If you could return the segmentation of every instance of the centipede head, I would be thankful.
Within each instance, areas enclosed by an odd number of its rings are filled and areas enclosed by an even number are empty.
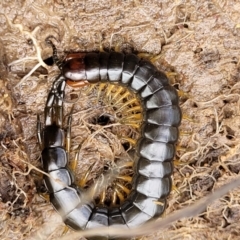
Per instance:
[[[70,53],[65,56],[64,60],[59,59],[57,49],[51,39],[52,38],[56,40],[54,36],[50,36],[45,40],[47,44],[51,46],[53,50],[53,60],[54,62],[58,67],[61,71],[63,76],[65,79],[67,84],[74,88],[76,87],[80,87],[84,86],[89,83],[86,79],[85,65],[84,60],[86,53]]]
[[[85,53],[72,53],[67,55],[63,63],[62,72],[63,75],[66,79],[66,83],[72,87],[74,88],[77,87],[81,87],[87,84],[88,84],[88,82],[86,78],[86,74],[85,65],[84,59],[86,55]]]

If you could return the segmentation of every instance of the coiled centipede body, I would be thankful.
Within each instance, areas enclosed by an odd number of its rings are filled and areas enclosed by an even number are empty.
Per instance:
[[[80,230],[104,226],[121,226],[127,228],[135,227],[161,215],[164,211],[166,204],[166,199],[171,190],[171,177],[173,170],[173,160],[175,152],[175,145],[178,138],[178,129],[181,119],[181,114],[177,92],[170,84],[165,74],[157,70],[153,64],[133,54],[126,54],[115,52],[102,52],[98,53],[78,53],[68,54],[63,63],[56,62],[61,69],[61,75],[55,80],[49,93],[45,108],[45,117],[43,130],[38,120],[38,137],[42,150],[41,157],[44,171],[52,177],[44,177],[45,184],[50,194],[50,200],[55,209],[60,213],[66,225],[76,230]],[[143,109],[143,122],[141,128],[141,135],[136,144],[134,173],[132,184],[132,191],[125,201],[117,207],[97,206],[92,202],[81,202],[85,191],[75,186],[73,176],[67,167],[69,147],[70,125],[67,130],[65,145],[65,133],[63,129],[63,97],[66,84],[75,87],[81,86],[87,83],[95,83],[97,82],[107,82],[124,86],[136,94],[140,101]],[[105,240],[114,236],[103,236]],[[54,181],[57,177],[61,181]]]

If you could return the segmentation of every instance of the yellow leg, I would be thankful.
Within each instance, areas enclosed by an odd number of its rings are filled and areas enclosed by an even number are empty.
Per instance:
[[[50,198],[49,194],[45,193],[41,193],[40,196],[41,197],[42,197],[45,201],[50,202]]]
[[[124,168],[133,167],[133,164],[135,164],[131,161],[129,161],[125,163],[122,165],[118,167],[120,168]]]
[[[106,199],[106,190],[105,191],[104,189],[100,195],[100,204],[103,205],[104,205],[104,203]]]
[[[90,198],[93,199],[100,194],[99,189],[101,187],[101,183],[100,180],[97,180],[95,184],[94,183],[93,187],[90,188],[89,195]]]
[[[68,155],[69,156],[71,144],[71,131],[72,115],[72,109],[71,112],[68,118],[67,122],[67,126],[66,141],[66,151]]]
[[[131,107],[130,109],[126,110],[126,113],[129,113],[137,111],[138,112],[142,112],[142,108],[139,104],[138,106]]]
[[[76,152],[75,157],[73,161],[70,161],[69,166],[70,170],[74,172],[75,172],[77,164],[77,162],[79,158],[79,154],[81,147],[81,146],[80,144],[77,150],[77,154]]]
[[[114,103],[117,104],[122,101],[122,100],[130,95],[130,92],[128,91],[126,92]]]
[[[78,184],[78,186],[82,187],[83,188],[86,184],[88,178],[92,170],[94,165],[96,164],[94,162],[88,169],[85,173],[84,175],[80,180]]]
[[[136,55],[140,58],[142,58],[148,60],[149,60],[153,61],[151,59],[152,55],[148,53],[140,53]]]
[[[177,192],[179,195],[180,193],[178,189],[174,184],[172,187],[172,190]]]
[[[135,145],[137,141],[134,139],[127,137],[125,137],[121,136],[121,140],[125,140],[131,144],[131,145]]]
[[[63,235],[64,235],[69,231],[69,227],[67,226],[65,226],[63,231],[62,234]]]
[[[121,52],[121,48],[120,47],[121,43],[118,42],[114,48],[114,51],[117,52]]]
[[[107,85],[106,83],[100,83],[98,87],[98,91],[97,100],[101,99],[100,98],[100,96],[102,92],[105,88]]]
[[[95,86],[95,84],[88,84],[90,85],[86,85],[88,86],[85,92],[86,94],[90,94],[94,88]]]
[[[115,88],[115,85],[112,84],[108,86],[107,89],[106,93],[106,97],[110,99],[108,100],[111,101],[111,96],[110,98],[112,90]]]
[[[178,74],[175,72],[165,72],[168,78],[176,77]]]
[[[163,206],[165,205],[165,203],[160,201],[154,201],[154,203],[158,205]]]
[[[118,112],[119,112],[124,109],[124,108],[129,107],[130,104],[134,104],[134,103],[138,105],[139,105],[139,101],[135,98],[129,100],[121,106],[118,110]]]
[[[131,126],[136,129],[139,129],[141,125],[141,122],[137,123],[135,122],[137,121],[126,121],[126,122],[123,120],[119,121],[123,124],[130,126]]]
[[[185,114],[183,114],[182,117],[182,119],[188,120],[190,122],[196,123],[192,118]]]
[[[114,201],[116,205],[116,196],[119,198],[120,202],[123,202],[125,199],[124,195],[116,188],[114,190],[115,196]]]
[[[119,86],[118,89],[114,95],[113,94],[112,101],[116,99],[120,94],[123,90],[124,88],[121,86]]]
[[[117,192],[115,188],[114,190],[113,195],[111,203],[112,205],[116,205],[118,194],[117,193],[118,189]],[[122,197],[124,198],[123,195]]]
[[[132,181],[132,177],[124,175],[125,176],[118,176],[117,179],[123,180],[127,182],[131,182]]]
[[[189,149],[185,150],[187,149],[183,147],[181,147],[177,145],[176,147],[176,151],[181,151],[186,152],[187,150],[187,152],[195,150],[193,149]]]
[[[177,160],[174,160],[173,162],[174,166],[179,166],[183,165],[183,163]]]
[[[124,118],[125,122],[126,121],[130,119],[132,119],[141,120],[142,122],[143,117],[141,113],[136,113],[138,114],[133,114],[129,116],[125,117]]]
[[[178,92],[178,96],[181,98],[190,98],[189,94],[181,90],[176,91]]]
[[[182,136],[187,136],[192,135],[192,132],[188,131],[190,132],[184,131],[179,131],[179,135]]]
[[[128,195],[129,193],[130,195],[131,190],[130,190],[126,187],[119,183],[116,183],[117,188],[118,187]]]

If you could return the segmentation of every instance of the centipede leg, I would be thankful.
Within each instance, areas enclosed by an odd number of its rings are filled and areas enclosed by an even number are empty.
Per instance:
[[[62,81],[65,79],[60,76],[53,84],[53,85],[48,96],[47,101],[45,107],[44,114],[45,118],[44,120],[45,126],[49,126],[53,124],[55,122],[57,125],[59,122],[59,126],[62,126],[62,115],[63,115],[62,111],[63,91],[59,93],[58,91],[65,88],[65,81]]]
[[[66,137],[66,151],[69,156],[71,144],[71,127],[72,119],[72,115],[70,114],[67,120],[67,124]]]
[[[88,169],[80,179],[78,183],[77,184],[80,188],[84,188],[85,186],[90,173],[91,173],[93,166],[94,168],[95,163],[91,165],[90,166]],[[79,145],[77,152],[75,155],[75,158],[70,162],[69,167],[74,173],[76,171],[77,163],[77,162],[79,158],[79,153],[81,149],[81,145]],[[70,127],[68,127],[67,132],[67,136],[66,143],[67,141],[66,148],[66,152],[69,153],[70,151]],[[71,115],[68,119],[68,123],[70,123],[71,119]]]
[[[54,122],[60,126],[62,126],[63,110],[62,105],[63,105],[62,101],[63,97],[63,93],[65,86],[65,81],[61,81],[63,80],[62,76],[55,81],[51,90],[48,96],[47,101],[45,107],[45,112],[44,116],[45,116],[44,122],[45,126],[49,126],[53,124]],[[39,115],[37,115],[37,134],[38,142],[41,148],[43,144],[42,139],[42,123],[41,123]],[[60,91],[61,92],[57,95],[60,95],[61,98],[56,98],[56,91]],[[57,118],[55,116],[56,114]]]
[[[80,144],[77,150],[77,153],[76,153],[74,158],[71,162],[70,160],[69,167],[73,172],[76,170],[77,162],[79,158],[79,152],[81,148],[81,146]],[[67,140],[68,142],[68,139]]]
[[[66,83],[65,81],[64,81],[59,84],[58,89],[59,97],[58,95],[55,101],[56,102],[55,109],[55,118],[56,118],[55,120],[57,125],[61,127],[63,126],[63,103],[64,91]]]
[[[39,115],[37,115],[37,137],[40,148],[42,149],[42,126]]]
[[[48,98],[45,106],[44,115],[45,117],[44,122],[46,126],[51,125],[53,122],[53,104],[55,97],[55,95],[50,93],[48,96]]]
[[[87,182],[87,178],[88,180],[89,175],[91,172],[95,164],[95,163],[91,165],[90,166],[87,171],[86,171],[84,175],[80,180],[78,184],[79,186],[83,188],[86,184]]]

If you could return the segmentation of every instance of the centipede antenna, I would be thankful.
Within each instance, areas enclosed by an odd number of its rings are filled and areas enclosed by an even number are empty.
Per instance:
[[[50,39],[51,38],[55,38],[52,36],[50,36],[45,40],[47,44],[48,44],[52,47],[53,53],[53,60],[56,65],[57,65],[60,70],[62,70],[62,61],[58,58],[58,54],[57,49],[56,47]]]

